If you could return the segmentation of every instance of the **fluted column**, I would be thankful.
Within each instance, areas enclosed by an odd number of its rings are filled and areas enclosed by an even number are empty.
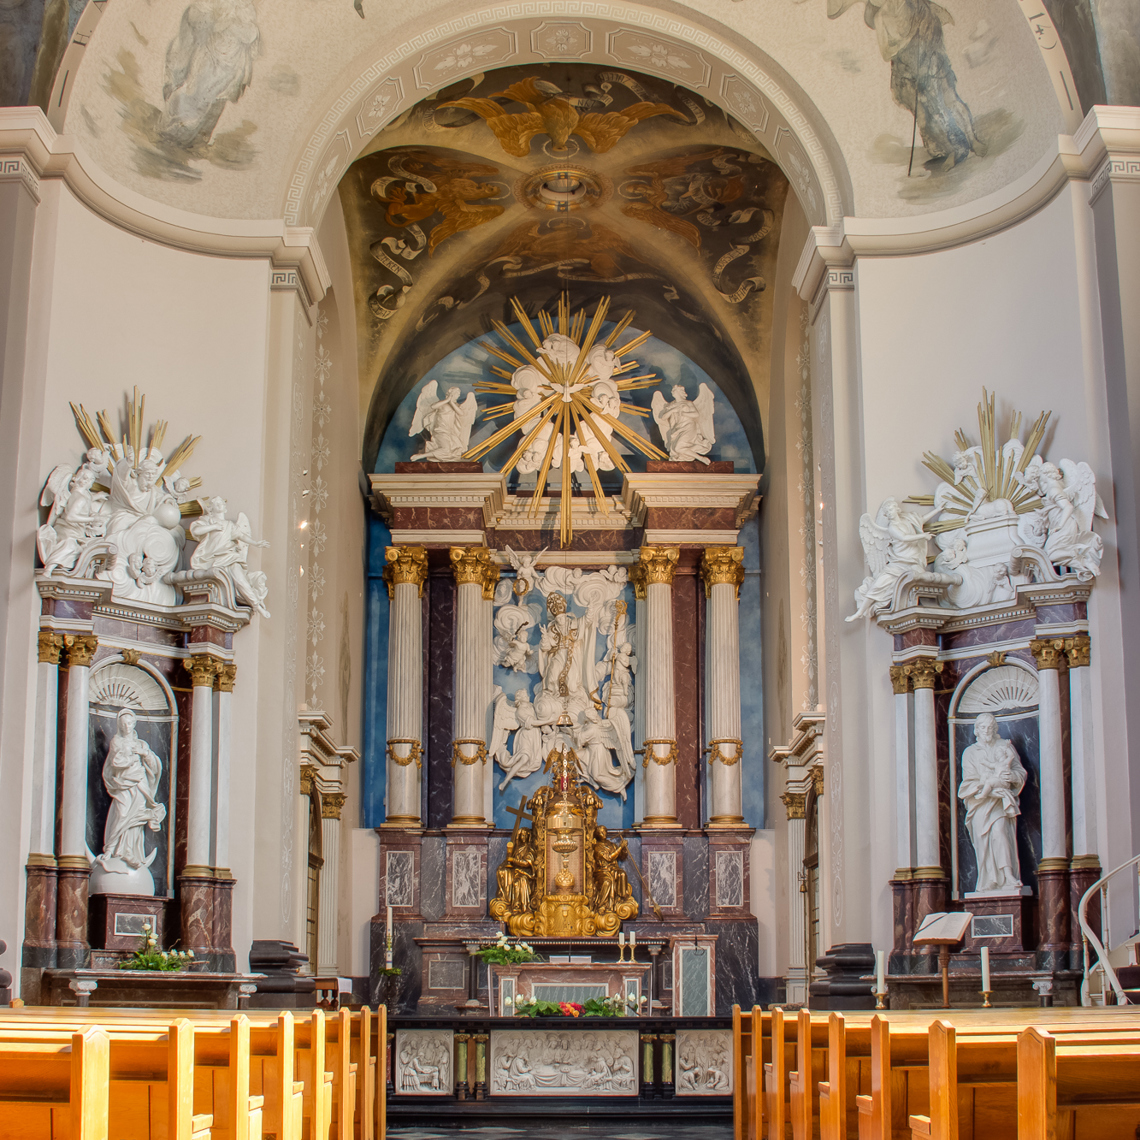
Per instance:
[[[58,712],[59,666],[63,642],[61,635],[46,630],[39,632],[34,746],[34,765],[33,814],[29,861],[39,860],[42,865],[55,866],[56,782],[58,758]]]
[[[318,934],[318,955],[317,972],[326,975],[340,974],[338,959],[338,917],[341,814],[346,796],[342,793],[329,793],[321,796],[323,864],[320,873]]]
[[[58,966],[69,968],[84,964],[87,947],[87,907],[90,870],[86,842],[88,787],[90,665],[98,647],[97,638],[91,634],[67,634],[63,639],[68,669],[65,715],[61,835],[57,895],[57,936],[59,948]]]
[[[499,571],[486,547],[452,547],[449,553],[457,586],[456,617],[455,695],[453,713],[453,809],[451,827],[486,827],[484,786],[487,775],[487,712],[490,701],[489,649],[486,643],[486,605],[491,601]]]
[[[230,878],[228,850],[230,827],[230,786],[232,695],[236,677],[236,664],[222,662],[213,680],[214,744],[213,815],[211,864],[216,876]]]
[[[185,875],[198,878],[211,878],[211,836],[213,761],[213,697],[214,679],[224,662],[209,654],[198,654],[187,659],[183,664],[192,677],[190,765],[187,811],[187,837]]]
[[[1072,783],[1072,835],[1074,868],[1081,866],[1099,867],[1096,816],[1096,801],[1091,676],[1091,639],[1086,633],[1065,639],[1065,648],[1069,667],[1071,779]]]
[[[676,751],[672,584],[679,556],[679,547],[645,547],[640,549],[640,564],[646,591],[646,656],[640,667],[644,683],[645,723],[644,758],[646,806],[644,824],[648,828],[679,827],[676,815]]]
[[[706,673],[707,733],[710,797],[709,827],[738,827],[744,825],[742,810],[742,760],[739,623],[739,589],[744,580],[743,547],[721,547],[705,548],[701,566],[707,600]]]
[[[913,790],[911,786],[909,712],[910,673],[905,666],[893,665],[890,669],[895,705],[895,767],[896,773],[895,796],[896,831],[896,879],[910,878],[915,860],[912,831],[912,812]]]
[[[936,732],[933,689],[944,665],[929,658],[917,658],[906,664],[914,691],[915,749],[915,823],[917,860],[916,879],[941,879],[946,876],[941,864],[939,822]]]
[[[1039,681],[1039,729],[1041,808],[1042,864],[1051,870],[1056,864],[1049,861],[1060,861],[1067,868],[1065,803],[1059,670],[1061,666],[1064,647],[1064,639],[1035,639],[1029,644],[1037,665]]]
[[[421,826],[421,787],[423,744],[423,661],[422,599],[428,568],[427,551],[423,546],[386,547],[384,577],[388,587],[390,602],[388,671],[386,827],[417,828]]]
[[[787,854],[789,907],[787,917],[788,952],[787,1001],[805,1003],[814,963],[807,962],[806,911],[804,864],[806,837],[806,793],[789,791],[780,796],[787,812]]]
[[[646,676],[644,663],[647,659],[646,616],[646,592],[644,568],[638,563],[629,568],[629,578],[634,590],[635,658],[637,665],[637,680],[634,692],[634,747],[640,755],[644,747],[645,735],[645,698]],[[636,767],[634,782],[634,812],[635,826],[641,826],[646,812],[645,791],[645,766]]]

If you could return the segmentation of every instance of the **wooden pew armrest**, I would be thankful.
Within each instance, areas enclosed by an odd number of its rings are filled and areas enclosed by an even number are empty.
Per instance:
[[[927,1140],[931,1135],[931,1121],[930,1117],[923,1115],[911,1115],[909,1118],[912,1140]]]
[[[196,1114],[191,1117],[191,1135],[190,1140],[209,1140],[213,1126],[213,1114]]]
[[[860,1094],[856,1096],[857,1113],[861,1117],[870,1117],[873,1112],[873,1100],[870,1095]]]

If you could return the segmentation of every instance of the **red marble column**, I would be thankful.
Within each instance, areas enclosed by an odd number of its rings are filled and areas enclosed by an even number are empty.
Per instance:
[[[88,895],[90,868],[84,856],[60,856],[57,877],[57,905],[56,924],[57,946],[56,965],[67,970],[86,966],[89,947],[87,936],[88,920]]]

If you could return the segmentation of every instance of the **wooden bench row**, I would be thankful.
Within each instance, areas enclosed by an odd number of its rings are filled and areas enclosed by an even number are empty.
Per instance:
[[[0,1135],[18,1140],[255,1140],[269,1134],[280,1140],[385,1140],[386,1011],[342,1011],[329,1018],[322,1009],[297,1019],[291,1012],[218,1015],[212,1011],[188,1011],[178,1016],[148,1011],[45,1009],[0,1012]]]
[[[1047,1140],[1133,1140],[1140,1132],[1140,1016],[1071,1015],[1050,1020],[1048,1028],[1024,1028],[1024,1015],[959,1018],[957,1026],[944,1018],[797,1013],[754,1008],[751,1013],[734,1010],[735,1140],[919,1140],[985,1140],[989,1137]]]

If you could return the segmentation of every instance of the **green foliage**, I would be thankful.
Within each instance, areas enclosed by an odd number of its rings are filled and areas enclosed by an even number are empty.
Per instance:
[[[632,1006],[632,999],[628,999],[621,994],[613,997],[599,998],[590,998],[584,1003],[557,1002],[519,998],[515,1005],[518,1016],[533,1017],[566,1016],[573,1017],[616,1017],[624,1014],[628,1005]]]
[[[474,956],[480,957],[484,962],[501,965],[513,965],[526,963],[539,960],[539,956],[530,945],[517,939],[513,944],[501,931],[496,942],[475,952]]]
[[[159,950],[150,923],[145,923],[141,936],[141,944],[131,958],[125,960],[118,965],[120,970],[138,970],[172,972],[185,969],[194,957],[193,951]]]

